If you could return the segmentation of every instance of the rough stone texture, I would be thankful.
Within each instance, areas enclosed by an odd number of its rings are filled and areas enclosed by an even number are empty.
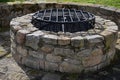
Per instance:
[[[46,60],[52,62],[62,62],[62,57],[58,56],[55,56],[51,54],[49,54],[46,56]]]
[[[58,71],[59,68],[57,63],[53,63],[51,62],[45,61],[45,70],[49,71],[54,70]]]
[[[26,66],[33,68],[39,69],[40,68],[39,65],[39,60],[36,58],[30,56],[26,58],[23,58],[22,60],[22,64],[24,64]],[[44,65],[44,64],[45,63],[41,64]]]
[[[60,66],[60,71],[62,72],[66,72],[77,73],[78,71],[78,73],[82,71],[83,69],[83,67],[81,66],[76,65],[65,62],[63,62]]]
[[[41,47],[41,50],[46,53],[49,53],[53,51],[54,49],[54,47],[50,45],[45,45]]]
[[[26,35],[26,46],[28,46],[36,50],[39,48],[39,44],[38,46],[40,39],[40,38],[44,33],[40,31],[35,31],[37,32],[34,32],[31,34]]]
[[[30,50],[29,51],[29,55],[39,59],[43,59],[44,57],[44,53],[42,52],[38,52]]]
[[[58,44],[61,45],[69,45],[70,43],[70,38],[64,36],[60,36],[59,38],[58,36]]]
[[[21,46],[17,46],[17,53],[21,54],[23,56],[27,56],[28,52],[26,49]]]
[[[71,38],[71,45],[75,47],[80,47],[80,48],[84,46],[84,39],[80,36],[75,37]]]
[[[11,53],[13,53],[13,56],[18,63],[25,66],[30,67],[34,69],[40,70],[41,69],[51,71],[69,72],[72,73],[79,73],[83,71],[94,71],[98,70],[97,66],[98,67],[99,65],[99,69],[102,68],[110,64],[110,61],[114,59],[113,58],[115,54],[115,46],[117,34],[117,30],[110,30],[109,26],[111,26],[107,24],[110,24],[114,26],[116,25],[115,23],[109,20],[104,19],[100,17],[96,17],[96,18],[101,18],[96,20],[99,20],[99,22],[103,21],[103,23],[96,23],[95,28],[95,30],[91,29],[88,31],[79,32],[71,33],[67,32],[69,33],[58,32],[58,33],[42,30],[34,29],[33,30],[31,29],[35,26],[30,23],[31,22],[32,14],[27,14],[27,15],[15,18],[15,19],[11,20],[19,23],[17,24],[15,24],[11,23],[11,27],[12,29],[12,25],[15,26],[20,26],[21,28],[22,29],[15,32],[11,29]],[[104,27],[100,28],[101,24]],[[99,32],[96,32],[96,30],[99,30]],[[16,38],[13,37],[16,35]],[[28,31],[29,33],[26,32]],[[28,25],[29,23],[29,27]],[[106,59],[105,57],[106,55]]]
[[[47,35],[44,35],[43,37],[43,41],[48,44],[52,44],[56,45],[57,43],[57,39],[59,38],[55,35],[49,35],[51,34]]]
[[[57,48],[54,49],[54,54],[57,55],[65,56],[65,55],[69,56],[74,54],[74,51],[70,49]]]
[[[28,32],[29,34],[29,31],[23,30],[19,30],[16,35],[16,40],[18,44],[23,44],[25,41],[25,37]]]
[[[84,74],[67,74],[56,72],[48,72],[41,70],[37,70],[26,67],[21,66],[16,63],[11,54],[9,54],[10,46],[8,45],[10,45],[9,41],[11,40],[7,39],[9,36],[6,37],[6,33],[5,31],[4,33],[0,33],[0,44],[2,48],[6,50],[4,54],[6,54],[6,52],[8,52],[7,55],[3,56],[0,56],[0,80],[72,80],[70,79],[75,80],[114,80],[112,79],[116,80],[120,80],[120,76],[119,78],[120,73],[120,69],[119,64],[120,60],[114,62],[113,61],[114,65],[107,67],[102,70],[97,71],[99,72]],[[108,64],[110,62],[108,61],[109,62],[104,62],[98,65],[97,67],[98,69],[102,67],[100,66],[104,66]],[[117,56],[119,53],[119,49],[120,51],[119,47],[120,49],[119,43],[117,43]],[[91,68],[90,68],[88,69],[95,70]],[[7,35],[9,35],[9,32],[6,32],[8,33]],[[17,55],[18,57],[18,54]]]
[[[84,67],[88,67],[97,65],[98,63],[99,65],[102,60],[103,53],[101,49],[96,49],[92,51],[89,56],[83,57],[83,63]]]

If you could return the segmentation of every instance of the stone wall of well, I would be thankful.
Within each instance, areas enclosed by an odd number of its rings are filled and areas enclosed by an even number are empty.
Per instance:
[[[55,3],[29,3],[13,4],[5,4],[1,3],[0,6],[0,26],[2,29],[3,30],[9,28],[9,24],[11,23],[9,23],[11,19],[17,17],[17,16],[21,16],[26,14],[34,12],[41,9],[48,8],[71,8],[82,9],[90,12],[95,14],[96,15],[102,16],[104,18],[109,19],[115,22],[119,27],[120,30],[120,10],[115,8],[100,6],[102,5],[85,5],[65,3],[66,4],[60,3],[61,4]]]
[[[88,31],[90,32],[88,34],[87,31],[71,33],[67,32],[68,33],[58,32],[58,33],[47,31],[39,30],[33,26],[30,22],[31,22],[32,14],[28,14],[26,15],[21,17],[15,18],[11,21],[11,29],[10,33],[11,39],[11,52],[14,58],[18,63],[26,66],[29,67],[40,70],[41,69],[49,71],[58,71],[62,72],[79,73],[83,71],[95,71],[100,69],[109,64],[114,57],[115,53],[115,46],[117,38],[117,25],[113,22],[109,20],[104,19],[98,16],[96,16],[96,22],[100,24],[105,28],[101,30],[98,29],[98,26],[95,26],[95,33],[93,29]]]

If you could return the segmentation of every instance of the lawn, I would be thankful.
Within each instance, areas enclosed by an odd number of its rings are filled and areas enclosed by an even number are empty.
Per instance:
[[[62,0],[65,2],[74,2],[81,3],[85,3],[98,4],[106,5],[113,6],[119,8],[120,8],[120,0]]]
[[[30,0],[31,1],[35,2],[33,1],[40,1],[38,2],[42,1],[53,2],[73,2],[80,3],[84,3],[97,4],[105,5],[109,6],[113,6],[119,8],[120,8],[120,0]],[[15,1],[22,1],[22,2],[26,0],[0,0],[0,2],[4,2]],[[27,1],[28,1],[28,0],[27,0]]]

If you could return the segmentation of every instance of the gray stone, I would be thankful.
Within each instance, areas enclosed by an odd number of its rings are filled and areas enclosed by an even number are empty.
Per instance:
[[[43,80],[61,80],[61,76],[57,74],[47,73],[49,74],[44,75],[42,79]]]
[[[39,69],[40,67],[39,60],[33,57],[29,56],[22,59],[22,64],[24,64],[24,65],[32,68]],[[42,65],[44,66],[44,62]]]
[[[28,51],[24,48],[21,46],[17,46],[17,53],[21,54],[23,56],[27,56],[28,55]]]
[[[71,45],[75,47],[80,47],[80,48],[84,46],[84,39],[80,36],[75,37],[71,38]]]
[[[69,37],[61,36],[59,37],[58,38],[58,44],[61,45],[69,45],[70,43],[70,38]]]
[[[62,57],[53,55],[54,54],[49,54],[46,56],[46,60],[52,62],[58,62],[58,63],[62,61]]]
[[[118,31],[116,30],[118,30],[118,26],[111,26],[113,25],[109,26],[108,25],[107,29],[114,30]]]
[[[64,63],[61,63],[60,67],[60,71],[63,72],[69,72],[74,73],[81,72],[83,69],[84,68],[80,65],[71,64],[66,62],[62,62]]]
[[[35,57],[33,58],[43,59],[44,57],[44,53],[39,51],[39,52],[34,51],[30,50],[29,51],[29,55]]]
[[[74,56],[74,51],[71,49],[64,49],[63,52],[66,56],[72,57],[73,54]]]
[[[69,56],[69,57],[73,55],[74,53],[74,51],[70,49],[59,48],[55,48],[54,50],[54,54],[57,55],[65,56]]]
[[[26,44],[25,42],[26,46],[28,46],[36,50],[39,48],[39,44],[40,38],[43,34],[44,36],[44,33],[40,31],[37,31],[31,34],[27,34],[26,37]]]
[[[90,54],[90,55],[87,56],[82,58],[82,62],[84,67],[87,67],[96,66],[96,65],[101,63],[103,55],[103,53],[102,49],[97,49],[97,48],[93,50]]]
[[[49,34],[48,35],[44,35],[43,37],[43,41],[48,44],[52,44],[56,45],[57,43],[58,36]]]
[[[11,39],[15,40],[13,39],[15,39],[15,34],[13,33],[14,32],[10,30],[10,35]]]
[[[65,49],[61,48],[54,48],[54,54],[57,55],[64,55],[63,50]]]
[[[51,45],[44,45],[40,48],[43,52],[47,53],[51,53],[54,49],[55,48]]]
[[[57,63],[53,63],[51,62],[45,61],[45,70],[49,70],[47,71],[52,70],[58,71],[59,67]]]
[[[23,44],[25,41],[25,37],[27,33],[28,35],[29,31],[25,30],[19,30],[16,35],[16,40],[18,44]]]
[[[72,64],[78,65],[82,65],[80,60],[71,59],[67,58],[69,59],[64,59],[64,61],[69,63]]]
[[[104,37],[99,35],[90,35],[92,36],[88,36],[84,37],[89,41],[87,42],[93,43],[97,43],[102,41],[103,39],[104,41]]]
[[[116,26],[116,24],[114,22],[110,21],[109,22],[105,22],[105,25],[108,26]]]

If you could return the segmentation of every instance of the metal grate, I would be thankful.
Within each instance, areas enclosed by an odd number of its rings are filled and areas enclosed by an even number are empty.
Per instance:
[[[66,9],[63,8],[59,9],[48,9],[37,11],[32,17],[32,23],[33,25],[41,30],[51,31],[58,32],[60,31],[65,32],[73,32],[86,31],[90,29],[93,29],[95,25],[95,16],[92,14],[91,13],[80,10],[72,9]]]

